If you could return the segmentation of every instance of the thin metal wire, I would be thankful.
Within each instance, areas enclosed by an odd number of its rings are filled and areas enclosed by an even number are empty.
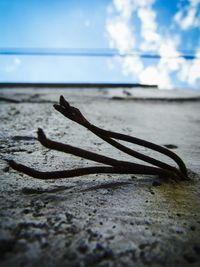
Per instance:
[[[33,48],[0,48],[0,55],[5,55],[10,56],[14,55],[23,56],[57,56],[80,57],[117,57],[115,56],[122,57],[126,57],[128,56],[145,58],[152,59],[156,59],[165,58],[170,59],[183,58],[187,60],[189,60],[200,59],[200,56],[197,56],[197,51],[178,51],[180,55],[169,55],[161,56],[157,53],[144,53],[138,50],[132,50],[124,52],[120,52],[116,49],[108,49],[100,48],[102,49],[86,48]]]

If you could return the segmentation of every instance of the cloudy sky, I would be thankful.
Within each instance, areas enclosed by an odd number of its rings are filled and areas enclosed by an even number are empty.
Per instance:
[[[0,0],[0,82],[125,82],[151,84],[157,84],[161,89],[184,88],[200,89],[200,0],[83,0],[28,0]]]

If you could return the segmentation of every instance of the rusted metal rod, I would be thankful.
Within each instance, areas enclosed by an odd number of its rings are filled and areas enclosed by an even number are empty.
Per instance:
[[[175,179],[176,180],[182,180],[187,178],[187,171],[184,163],[177,155],[169,150],[150,142],[130,136],[114,132],[104,130],[90,123],[82,114],[79,109],[72,106],[61,95],[59,105],[54,105],[54,108],[66,117],[85,127],[102,139],[118,149],[130,155],[158,167],[149,166],[126,161],[123,161],[108,157],[92,152],[48,139],[42,129],[38,129],[38,139],[42,145],[48,148],[63,152],[72,154],[76,156],[104,164],[110,166],[98,166],[69,170],[45,172],[36,170],[22,164],[19,164],[12,160],[8,161],[9,165],[14,169],[38,179],[53,179],[74,177],[89,174],[102,173],[135,174],[158,175]],[[173,159],[179,167],[179,170],[172,166],[163,162],[133,150],[121,144],[114,139],[122,140],[146,147],[161,153]]]
[[[54,108],[66,117],[75,122],[83,126],[105,141],[109,143],[117,148],[122,151],[139,159],[159,167],[171,170],[175,168],[165,163],[145,155],[140,153],[121,144],[112,139],[112,138],[120,140],[125,141],[145,147],[158,152],[167,156],[174,160],[179,167],[180,171],[183,176],[187,177],[187,170],[185,165],[181,158],[173,152],[164,147],[158,145],[148,141],[131,136],[126,135],[119,133],[105,130],[98,127],[90,123],[82,114],[78,109],[72,106],[65,100],[63,96],[60,96],[60,100],[59,105],[55,104]]]
[[[119,166],[120,167],[114,166],[97,166],[82,168],[78,168],[70,170],[54,171],[39,171],[35,169],[22,164],[17,163],[13,160],[8,160],[8,162],[9,166],[18,171],[38,179],[45,179],[43,180],[51,179],[68,178],[80,176],[90,174],[104,173],[123,174],[136,174],[155,175],[159,175],[159,176],[171,178],[175,180],[180,180],[180,178],[174,173],[164,169],[147,166],[139,165],[123,167]]]

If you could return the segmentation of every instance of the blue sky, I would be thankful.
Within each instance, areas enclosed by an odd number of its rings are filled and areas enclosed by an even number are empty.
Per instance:
[[[0,82],[124,82],[154,84],[158,84],[160,88],[166,89],[175,88],[185,88],[200,89],[200,0],[98,0],[94,1],[90,0],[0,0]],[[36,51],[47,48],[52,49],[78,49],[83,52],[88,51],[98,51],[102,56],[71,56],[33,55],[5,54],[5,52],[28,49],[32,51]],[[103,56],[104,50],[107,54],[115,50],[116,56]],[[141,57],[141,55],[157,55],[152,57]],[[193,55],[190,60],[183,55]]]

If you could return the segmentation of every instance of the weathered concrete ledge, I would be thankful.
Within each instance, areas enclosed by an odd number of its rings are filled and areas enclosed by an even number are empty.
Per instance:
[[[200,163],[199,157],[200,149],[200,115],[199,93],[190,91],[160,91],[152,89],[139,90],[123,89],[119,90],[77,89],[19,89],[0,89],[0,113],[1,117],[0,128],[0,175],[1,181],[0,190],[0,260],[1,266],[81,266],[118,266],[200,266]],[[36,131],[38,127],[45,129],[46,134],[53,139],[68,143],[103,154],[122,159],[131,159],[108,145],[78,125],[67,120],[55,111],[52,106],[58,99],[60,94],[64,95],[69,101],[75,105],[94,123],[106,129],[110,129],[149,140],[170,147],[183,158],[190,172],[191,181],[177,183],[172,181],[162,180],[152,176],[130,175],[92,175],[68,179],[44,181],[35,179],[9,169],[5,160],[11,158],[41,170],[58,170],[93,165],[94,163],[61,153],[43,148],[36,139]],[[137,147],[139,151],[152,155],[150,151]]]

